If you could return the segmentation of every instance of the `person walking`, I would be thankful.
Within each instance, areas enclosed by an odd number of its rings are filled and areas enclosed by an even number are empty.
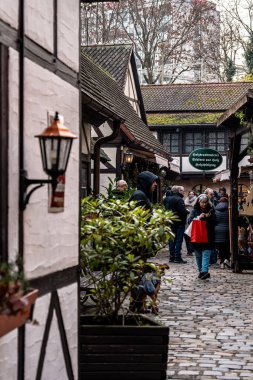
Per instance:
[[[188,195],[184,201],[185,203],[186,209],[191,213],[192,211],[197,198],[195,192],[191,190],[191,191],[188,192]],[[192,255],[194,251],[190,241],[190,237],[188,235],[184,234],[184,237],[186,245],[187,251],[187,255],[193,256]],[[188,224],[188,222],[186,225],[187,228]]]
[[[213,207],[213,208],[218,204],[219,196],[217,192],[211,188],[207,188],[204,193],[205,194],[206,194],[208,198],[210,203]],[[214,248],[211,253],[210,261],[210,265],[216,265],[217,263],[217,253],[215,248]]]
[[[221,197],[218,204],[215,208],[216,223],[215,228],[215,245],[217,250],[218,250],[220,262],[220,269],[224,269],[225,266],[230,268],[230,253],[229,230],[229,219],[228,202],[228,198],[225,197]]]
[[[184,194],[184,186],[172,186],[171,195],[165,197],[164,201],[164,205],[167,210],[171,210],[172,212],[176,213],[180,220],[173,223],[171,227],[172,231],[176,238],[169,240],[170,262],[174,262],[180,264],[185,264],[188,262],[182,259],[182,245],[185,228],[186,220],[188,212],[185,205],[183,198]]]
[[[210,277],[209,268],[210,259],[211,253],[214,248],[214,237],[215,217],[215,213],[213,208],[209,201],[209,200],[206,194],[202,194],[197,197],[196,202],[188,220],[188,223],[192,223],[193,219],[198,217],[201,220],[206,221],[207,235],[207,243],[191,243],[194,249],[196,260],[197,267],[199,272],[198,278],[204,280]]]

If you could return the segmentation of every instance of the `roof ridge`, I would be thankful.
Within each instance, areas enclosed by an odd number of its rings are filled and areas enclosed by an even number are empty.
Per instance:
[[[234,85],[245,84],[252,85],[253,88],[253,82],[241,81],[239,82],[217,82],[199,83],[179,83],[161,84],[147,84],[141,85],[141,88],[158,87],[166,87],[185,86],[199,86],[199,87],[203,86],[218,85],[220,86],[225,85],[230,85],[228,86]]]
[[[122,43],[120,44],[95,44],[81,45],[81,49],[83,48],[90,47],[94,48],[107,47],[129,47],[133,48],[133,44],[129,43],[126,44]]]

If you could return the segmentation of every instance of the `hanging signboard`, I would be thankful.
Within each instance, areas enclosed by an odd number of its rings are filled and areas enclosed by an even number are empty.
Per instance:
[[[191,152],[189,156],[189,161],[192,166],[197,169],[203,171],[213,170],[219,167],[222,163],[223,159],[220,153],[210,148],[200,148]]]

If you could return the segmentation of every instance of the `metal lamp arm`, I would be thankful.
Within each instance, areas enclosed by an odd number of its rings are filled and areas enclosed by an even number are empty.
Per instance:
[[[57,184],[57,178],[47,179],[31,179],[27,178],[27,173],[24,169],[21,173],[20,178],[20,207],[22,211],[25,210],[26,206],[29,202],[32,193],[45,184],[49,184],[51,183],[53,187],[53,189],[55,189]],[[27,188],[31,185],[38,185],[34,187],[28,192],[27,193]]]

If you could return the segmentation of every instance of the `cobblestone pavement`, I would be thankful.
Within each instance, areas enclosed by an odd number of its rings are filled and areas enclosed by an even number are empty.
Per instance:
[[[170,328],[169,358],[168,365],[167,379],[192,379],[197,380],[222,379],[226,380],[253,379],[253,271],[244,271],[240,274],[233,273],[229,270],[220,269],[218,265],[210,268],[211,279],[203,281],[197,278],[197,272],[195,262],[195,257],[187,257],[187,264],[170,264],[170,269],[166,270],[159,296],[159,315],[157,319]],[[155,262],[168,263],[168,251],[163,251],[156,258]],[[172,282],[164,282],[170,277],[172,278]]]

